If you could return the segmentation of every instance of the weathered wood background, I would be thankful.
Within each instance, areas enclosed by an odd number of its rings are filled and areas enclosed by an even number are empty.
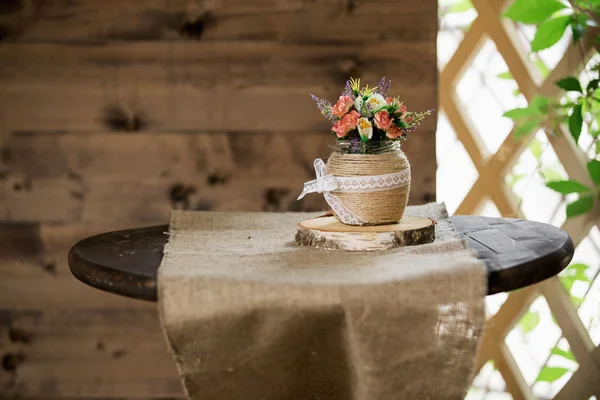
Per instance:
[[[171,207],[204,210],[319,210],[325,206],[319,196],[308,196],[302,203],[294,200],[305,181],[313,178],[312,159],[327,156],[332,137],[307,93],[335,99],[349,75],[361,77],[374,85],[382,75],[392,79],[394,92],[400,93],[410,109],[425,109],[437,106],[436,30],[437,6],[435,1],[385,0],[9,0],[0,2],[0,398],[160,398],[182,396],[174,365],[164,346],[154,305],[106,294],[79,283],[69,273],[65,258],[69,247],[79,239],[102,231],[166,222]],[[412,204],[435,199],[435,118],[431,118],[404,146],[413,167]]]

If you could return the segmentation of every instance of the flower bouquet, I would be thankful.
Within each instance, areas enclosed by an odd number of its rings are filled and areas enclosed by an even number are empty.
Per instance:
[[[316,180],[305,183],[300,199],[307,193],[315,192],[322,193],[340,221],[350,225],[373,225],[397,223],[401,220],[408,201],[410,186],[410,164],[400,148],[400,141],[405,139],[433,110],[422,112],[410,112],[399,98],[387,96],[392,82],[382,78],[377,87],[361,86],[360,79],[351,78],[346,84],[344,91],[335,104],[312,95],[321,113],[333,123],[332,132],[338,137],[333,152],[326,165],[321,159],[315,160]]]

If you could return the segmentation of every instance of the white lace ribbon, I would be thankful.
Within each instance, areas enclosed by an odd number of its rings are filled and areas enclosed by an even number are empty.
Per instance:
[[[403,186],[410,182],[410,169],[406,169],[400,172],[381,175],[368,176],[336,177],[329,173],[325,163],[321,159],[317,159],[313,162],[316,173],[316,179],[305,183],[303,191],[297,200],[302,199],[307,193],[323,193],[326,201],[336,214],[337,214],[341,221],[347,224],[358,225],[366,224],[368,222],[344,206],[342,202],[334,195],[330,192],[367,192],[387,190]]]

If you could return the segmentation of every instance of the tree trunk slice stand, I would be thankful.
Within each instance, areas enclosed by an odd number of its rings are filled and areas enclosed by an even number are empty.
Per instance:
[[[396,224],[369,226],[357,226],[345,225],[332,216],[327,215],[306,220],[298,224],[298,228],[295,239],[300,246],[310,246],[323,249],[332,250],[357,251],[375,251],[392,249],[399,247],[431,243],[435,238],[435,223],[432,219],[413,216],[404,216],[400,222]]]

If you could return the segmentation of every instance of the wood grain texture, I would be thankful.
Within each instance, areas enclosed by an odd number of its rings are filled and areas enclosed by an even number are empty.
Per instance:
[[[221,130],[326,131],[331,127],[316,110],[308,92],[335,100],[349,75],[359,75],[373,86],[383,75],[393,81],[393,93],[400,95],[411,110],[435,109],[437,101],[437,70],[423,65],[436,66],[436,49],[418,42],[384,42],[364,44],[313,45],[307,44],[283,44],[275,42],[161,42],[123,43],[119,42],[98,46],[75,44],[3,44],[0,49],[0,90],[6,94],[0,98],[7,111],[9,127],[14,130],[104,130],[108,128],[119,131],[147,129],[158,130]],[[424,122],[422,129],[435,130],[436,118],[431,117]]]
[[[289,1],[277,0],[246,1],[242,0],[221,0],[217,2],[192,2],[185,0],[137,0],[133,2],[114,0],[71,0],[67,8],[62,0],[12,0],[18,5],[0,15],[0,25],[5,33],[5,40],[18,41],[96,41],[119,40],[171,40],[200,39],[204,41],[219,40],[245,40],[250,39],[292,41],[335,41],[412,40],[435,39],[438,24],[431,17],[437,13],[436,2],[404,2],[400,5],[390,0],[353,1],[339,0],[312,1],[300,0]],[[347,29],[353,26],[375,26],[377,29]]]
[[[328,133],[299,132],[292,135],[281,133],[202,133],[174,134],[147,132],[128,134],[104,132],[96,133],[40,133],[14,133],[6,150],[10,155],[5,163],[7,174],[0,182],[0,195],[7,199],[3,203],[5,220],[17,222],[106,223],[121,221],[131,221],[141,225],[167,222],[169,210],[175,208],[228,211],[235,210],[258,211],[325,211],[327,207],[321,195],[311,195],[300,201],[295,200],[304,182],[314,178],[313,160],[318,157],[327,158],[333,137]],[[434,151],[433,135],[417,131],[406,144],[405,151],[413,164],[413,185],[410,201],[414,204],[433,200],[435,191],[435,165],[428,162],[427,153]]]
[[[436,39],[437,3],[384,0],[230,0],[208,1],[168,0],[13,0],[0,3],[0,357],[15,370],[0,370],[0,398],[178,398],[183,396],[171,361],[164,351],[153,305],[99,291],[77,282],[67,269],[68,248],[82,238],[107,231],[168,222],[169,209],[280,211],[315,211],[327,209],[321,195],[314,195],[295,202],[305,180],[314,179],[313,159],[328,157],[332,140],[328,124],[319,114],[307,93],[335,100],[348,76],[358,76],[374,85],[383,75],[393,80],[393,88],[414,111],[437,107]],[[417,204],[435,200],[435,118],[430,118],[403,147],[413,167],[411,203]],[[370,29],[347,29],[359,25]]]
[[[51,311],[0,309],[0,354],[14,361],[9,368],[1,371],[5,378],[1,393],[4,398],[15,395],[25,397],[59,397],[80,398],[96,396],[151,397],[181,397],[182,391],[175,366],[171,359],[160,329],[156,311],[152,309],[115,309],[106,308],[95,310],[58,309]]]
[[[314,247],[329,250],[356,251],[376,251],[387,250],[399,247],[431,243],[435,238],[435,222],[428,218],[408,216],[403,217],[401,222],[397,224],[372,226],[353,226],[345,225],[332,216],[324,216],[317,218],[310,219],[299,223],[295,239],[296,243],[302,246]]]

